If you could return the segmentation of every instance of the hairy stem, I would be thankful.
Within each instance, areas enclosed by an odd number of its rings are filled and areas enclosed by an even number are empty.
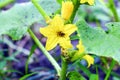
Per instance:
[[[45,12],[38,2],[38,0],[32,0],[32,2],[34,5],[38,10],[44,18],[47,22],[50,18],[49,17]]]
[[[116,62],[112,59],[112,61],[110,65],[110,69],[108,71],[104,80],[108,80],[109,77],[114,66],[115,66]]]
[[[56,70],[59,77],[60,75],[60,73],[61,69],[57,62],[55,60],[50,54],[47,50],[46,52],[46,50],[42,44],[34,34],[29,28],[28,31],[30,35],[33,39],[38,47],[40,48],[43,53],[48,59],[54,67]]]
[[[36,48],[38,46],[34,45],[31,47],[30,53],[26,62],[25,69],[25,73],[28,74],[28,69],[29,61]]]
[[[68,64],[66,60],[65,61],[63,57],[60,59],[62,59],[62,63],[60,64],[62,64],[62,68],[61,73],[60,80],[66,80],[66,76]]]
[[[16,0],[7,0],[0,3],[0,8],[4,7],[9,4],[15,1]]]
[[[75,16],[80,4],[79,1],[80,0],[73,0],[74,8],[73,13],[72,13],[70,21],[73,22]]]
[[[114,0],[109,0],[109,5],[110,3],[109,7],[111,10],[114,16],[116,22],[119,22],[119,17],[117,13],[117,11],[115,5]]]

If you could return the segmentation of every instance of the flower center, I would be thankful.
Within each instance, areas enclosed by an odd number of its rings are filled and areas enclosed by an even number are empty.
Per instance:
[[[66,36],[64,35],[66,34],[61,31],[59,31],[58,33],[57,31],[57,36],[62,37]]]

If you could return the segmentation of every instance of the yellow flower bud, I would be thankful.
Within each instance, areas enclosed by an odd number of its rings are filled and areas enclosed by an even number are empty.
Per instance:
[[[83,56],[84,56],[85,50],[85,48],[83,44],[82,45],[82,40],[80,40],[78,45],[77,46],[78,50],[73,57],[71,61],[77,60],[78,59]]]
[[[77,46],[78,50],[79,48],[79,53],[84,53],[85,52],[85,48],[83,44],[82,45],[82,40],[80,40],[78,45]]]
[[[64,2],[63,0],[62,4],[61,15],[63,19],[67,20],[71,17],[74,7],[73,3],[71,2],[73,1],[66,1]]]
[[[84,57],[83,55],[83,60],[84,58],[87,62],[88,63],[88,67],[90,67],[91,64],[94,64],[94,58],[93,57],[89,55],[85,55]]]

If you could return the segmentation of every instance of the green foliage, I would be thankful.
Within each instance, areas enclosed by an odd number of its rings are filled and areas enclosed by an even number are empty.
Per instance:
[[[105,66],[98,65],[98,69],[99,68],[107,75],[110,69],[109,70],[104,67]],[[120,79],[120,77],[119,73],[117,73],[113,71],[111,71],[110,75],[115,76],[115,77]],[[113,80],[115,80],[114,78]]]
[[[97,74],[91,74],[90,76],[90,80],[99,80],[99,78]]]
[[[93,28],[89,26],[88,25],[84,20],[81,20],[77,22],[78,30],[79,34],[81,35],[80,38],[81,39],[82,39],[84,45],[87,53],[95,54],[101,56],[111,57],[115,60],[119,62],[120,62],[120,57],[118,56],[120,51],[120,31],[119,33],[120,29],[120,23],[118,22],[108,23],[106,26],[108,27],[108,31],[106,32],[102,29],[99,27]]]
[[[11,61],[18,61],[15,57],[16,54],[17,56],[18,52],[14,53],[10,56],[8,57],[6,57],[2,54],[4,54],[3,51],[5,50],[1,50],[0,53],[0,80],[6,79],[5,80],[9,79],[6,74],[9,73],[15,72],[21,74],[22,74],[22,73],[16,70],[11,68],[11,64],[10,66]],[[0,39],[0,41],[1,41],[1,40]]]
[[[28,69],[29,61],[32,55],[37,47],[37,45],[33,45],[31,48],[30,53],[26,62],[25,69],[25,73],[27,74],[28,73]]]
[[[43,18],[38,11],[33,5],[31,2],[27,2],[29,3],[16,4],[10,9],[6,11],[2,11],[0,14],[0,35],[5,34],[7,34],[13,38],[11,39],[17,40],[21,38],[27,31],[27,30],[31,25],[32,27],[32,24],[36,22],[43,23]],[[40,0],[40,4],[47,13],[49,15],[57,10],[59,7],[55,1],[56,0]]]
[[[94,1],[97,3],[93,6],[85,5],[81,5],[78,9],[76,17],[77,16],[76,18],[81,17],[87,19],[88,21],[95,22],[98,20],[103,21],[110,21],[112,16],[113,16],[111,12],[104,3],[101,2],[103,1],[98,0]],[[92,14],[87,14],[90,13]]]
[[[77,71],[82,70],[84,74],[86,74],[89,78],[91,74],[92,74],[87,67],[83,66],[80,62],[80,60],[78,60],[72,65],[76,67]]]
[[[81,76],[79,72],[73,71],[72,71],[68,74],[69,80],[87,80],[82,76]]]

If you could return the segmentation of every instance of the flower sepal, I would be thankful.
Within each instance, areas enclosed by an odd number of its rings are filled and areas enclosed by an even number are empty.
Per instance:
[[[84,53],[80,53],[79,51],[75,51],[77,52],[72,56],[71,61],[71,62],[75,61],[79,59],[83,59],[81,58],[86,54]]]
[[[71,49],[67,49],[61,48],[61,54],[64,58],[66,61],[71,62],[72,59],[75,54],[76,54],[77,50]]]

